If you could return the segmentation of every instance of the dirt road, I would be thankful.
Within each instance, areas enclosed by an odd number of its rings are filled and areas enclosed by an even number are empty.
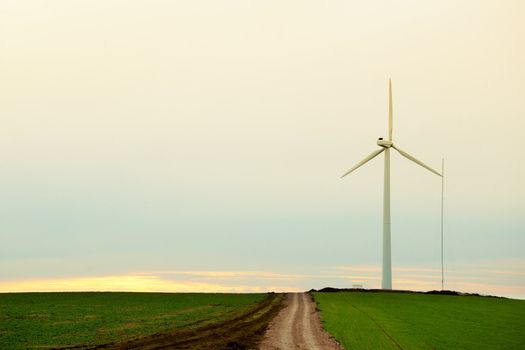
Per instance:
[[[323,331],[318,314],[315,308],[315,304],[308,293],[291,293],[287,295],[286,305],[272,321],[260,345],[260,350],[289,350],[293,349],[310,350],[343,350],[327,333]]]

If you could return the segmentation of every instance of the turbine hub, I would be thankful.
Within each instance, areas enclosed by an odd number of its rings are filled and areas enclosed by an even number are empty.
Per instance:
[[[388,140],[384,140],[383,138],[379,138],[377,141],[377,145],[384,148],[388,148],[392,147],[393,143],[392,141]]]

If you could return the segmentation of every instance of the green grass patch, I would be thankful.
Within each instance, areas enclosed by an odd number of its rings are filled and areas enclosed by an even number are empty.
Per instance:
[[[314,292],[313,296],[318,304],[325,329],[347,349],[513,349],[525,349],[525,301],[521,300],[487,297],[420,294],[412,293],[380,292],[346,292],[328,293]]]
[[[80,293],[14,293],[0,294],[0,349],[21,349],[63,347],[84,344],[88,345],[101,344],[153,334],[162,331],[194,326],[223,319],[235,313],[244,311],[265,298],[265,294],[151,293],[90,292]]]

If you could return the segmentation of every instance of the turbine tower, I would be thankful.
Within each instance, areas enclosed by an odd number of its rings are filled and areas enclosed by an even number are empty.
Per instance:
[[[389,111],[388,134],[388,139],[378,138],[377,143],[380,148],[372,153],[340,177],[346,176],[380,154],[384,152],[384,191],[383,214],[383,222],[382,273],[382,289],[392,289],[391,250],[391,226],[390,203],[390,149],[393,148],[403,156],[439,176],[443,176],[433,169],[409,154],[395,146],[392,140],[393,121],[392,92],[391,81],[389,78]]]

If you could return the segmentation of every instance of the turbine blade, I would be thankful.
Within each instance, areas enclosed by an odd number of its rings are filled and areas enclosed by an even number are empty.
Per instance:
[[[393,122],[393,115],[392,96],[392,92],[391,79],[389,79],[389,138],[390,142],[392,140]]]
[[[341,178],[349,174],[369,161],[381,153],[386,149],[382,148],[373,152],[368,156],[344,174],[341,177]]]
[[[441,174],[422,162],[417,159],[404,151],[394,146],[391,147],[395,149],[400,153],[400,154],[412,161],[423,167],[439,176],[443,176]]]

